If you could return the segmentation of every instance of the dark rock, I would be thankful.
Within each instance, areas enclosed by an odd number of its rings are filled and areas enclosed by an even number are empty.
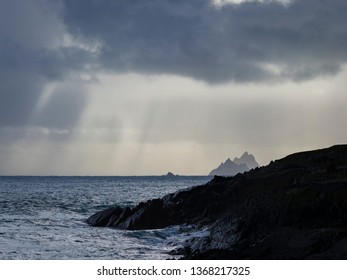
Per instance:
[[[92,226],[98,227],[102,227],[106,226],[111,222],[109,221],[115,219],[115,217],[119,217],[119,216],[122,212],[122,208],[118,207],[111,207],[107,209],[99,212],[93,215],[87,219],[87,223],[91,225]]]
[[[140,205],[133,210],[132,212],[122,223],[118,224],[118,227],[131,230],[139,229],[143,229],[162,228],[168,226],[167,219],[167,214],[166,209],[164,209],[162,200],[158,199],[154,199],[156,200],[151,200],[144,204]]]
[[[340,145],[325,149],[294,154],[273,162],[268,166],[259,168],[228,178],[216,176],[206,185],[191,188],[167,195],[161,199],[150,200],[131,209],[110,208],[94,215],[88,219],[88,223],[95,226],[113,226],[124,229],[141,229],[160,228],[172,225],[191,224],[209,229],[209,236],[188,240],[178,252],[183,253],[186,259],[347,259],[347,145]]]
[[[130,216],[132,212],[130,208],[128,207],[127,207],[123,209],[122,208],[120,214],[116,213],[118,214],[112,215],[109,219],[109,221],[106,226],[111,227],[115,227],[121,223],[129,216]]]

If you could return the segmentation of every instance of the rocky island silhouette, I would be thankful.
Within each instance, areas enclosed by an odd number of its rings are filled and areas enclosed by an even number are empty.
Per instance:
[[[223,162],[215,169],[212,170],[209,174],[209,176],[234,176],[238,174],[239,173],[243,173],[252,169],[255,168],[259,167],[259,165],[252,154],[248,154],[247,150],[240,158],[235,157],[233,161],[229,158],[223,163]]]
[[[156,229],[175,225],[190,224],[199,228],[208,228],[209,235],[188,240],[173,253],[183,255],[183,259],[347,259],[347,145],[337,145],[329,148],[292,154],[282,159],[273,161],[265,167],[258,167],[244,173],[231,177],[216,176],[207,184],[190,188],[139,204],[133,208],[112,207],[91,216],[87,221],[91,226],[112,227],[125,230]]]

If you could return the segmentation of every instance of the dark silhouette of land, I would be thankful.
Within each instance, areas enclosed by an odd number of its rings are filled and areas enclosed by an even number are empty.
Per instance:
[[[256,161],[254,156],[252,154],[248,154],[248,152],[246,152],[239,158],[235,157],[233,161],[229,158],[223,163],[223,162],[215,169],[212,170],[209,174],[209,176],[234,176],[238,174],[239,173],[243,173],[257,167],[259,167],[259,165]]]
[[[347,259],[347,145],[338,145],[325,149],[296,153],[270,163],[269,165],[227,178],[218,176],[205,185],[193,187],[156,199],[141,203],[133,208],[113,207],[92,215],[87,221],[91,226],[108,226],[126,230],[162,228],[173,225],[190,224],[210,229],[209,236],[188,240],[175,252],[187,259]]]

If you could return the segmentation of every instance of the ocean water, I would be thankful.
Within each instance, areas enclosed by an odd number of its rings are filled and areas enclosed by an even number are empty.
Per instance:
[[[164,176],[142,177],[45,177],[32,177],[18,176],[14,177],[0,177],[0,259],[31,259],[35,260],[76,259],[163,259],[172,258],[167,253],[190,235],[181,231],[178,226],[157,230],[126,231],[109,228],[93,228],[86,224],[85,220],[91,215],[110,206],[116,205],[123,206],[133,206],[142,201],[163,196],[181,189],[206,183],[212,178],[208,177],[189,176],[169,177]]]

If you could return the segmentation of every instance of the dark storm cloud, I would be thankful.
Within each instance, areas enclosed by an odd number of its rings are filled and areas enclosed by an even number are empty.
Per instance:
[[[190,77],[210,83],[221,83],[229,81],[246,82],[293,80],[307,80],[323,75],[335,75],[347,60],[347,20],[345,14],[347,10],[347,0],[292,0],[290,4],[284,5],[277,1],[245,2],[239,5],[225,5],[218,7],[209,0],[60,0],[2,0],[0,4],[0,125],[22,125],[27,123],[29,119],[39,125],[57,126],[77,124],[79,115],[75,112],[81,112],[87,102],[81,93],[76,94],[73,105],[65,107],[67,119],[60,123],[51,117],[41,120],[29,118],[47,84],[53,81],[65,82],[85,74],[91,75],[104,71],[120,73],[133,72],[148,74],[172,74]],[[58,102],[49,104],[49,111],[55,111],[54,106],[63,111],[62,104],[68,104],[71,94],[62,94]],[[64,38],[70,38],[70,42],[63,44]],[[48,108],[41,115],[46,117]]]
[[[0,126],[19,126],[29,124],[32,120],[31,116],[36,105],[47,84],[53,81],[65,81],[72,78],[73,73],[82,73],[88,68],[93,57],[88,51],[72,45],[66,47],[62,44],[65,28],[60,16],[61,6],[57,2],[46,0],[3,0],[0,4]],[[85,98],[80,95],[75,95],[81,98],[81,102],[74,108],[69,107],[63,108],[58,107],[63,111],[73,110],[73,112],[79,111],[81,106],[85,106]],[[72,116],[71,123],[76,122],[77,115],[68,111],[65,116]],[[48,126],[48,120],[37,120],[33,125],[45,122]]]
[[[79,57],[69,54],[63,52],[68,50],[55,51],[42,49],[36,50],[28,50],[16,45],[7,48],[0,45],[0,125],[19,125],[28,122],[33,109],[37,103],[46,84],[52,81],[64,81],[66,76],[74,71],[83,71],[83,66],[81,62],[87,59],[83,60],[81,54],[78,54]],[[82,98],[81,102],[85,101]]]
[[[57,129],[73,128],[76,125],[80,115],[85,106],[87,101],[87,97],[80,87],[72,86],[60,86],[53,92],[51,94],[45,105],[43,107],[38,113],[35,117],[34,123],[41,126],[45,127],[49,127]]]
[[[102,67],[119,72],[128,71],[147,73],[169,73],[187,76],[213,83],[229,81],[245,82],[277,80],[285,79],[298,80],[306,80],[322,75],[335,75],[347,58],[347,20],[345,16],[347,5],[346,0],[294,0],[285,5],[276,1],[248,2],[238,5],[225,5],[217,7],[209,0],[145,0],[120,1],[104,0],[97,1],[89,0],[64,0],[64,21],[73,34],[102,42],[103,48],[99,58]]]

